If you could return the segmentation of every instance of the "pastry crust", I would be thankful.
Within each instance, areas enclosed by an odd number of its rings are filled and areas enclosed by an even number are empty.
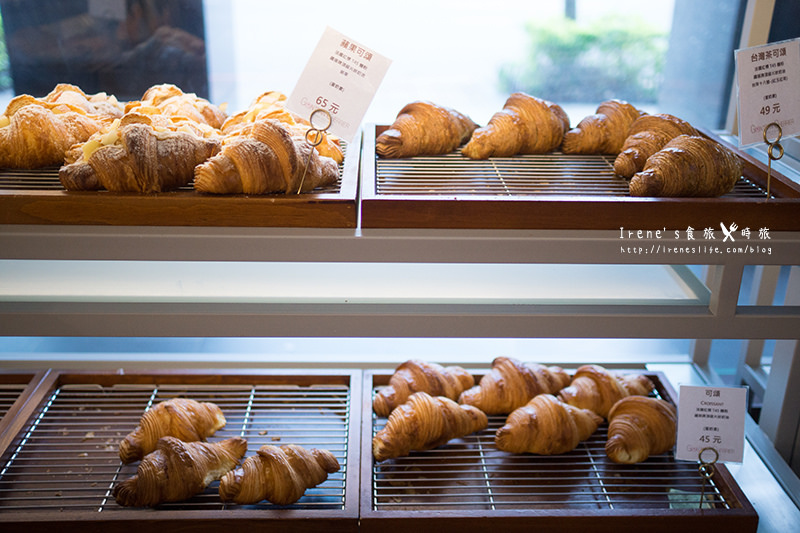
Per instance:
[[[405,158],[426,155],[438,155],[450,153],[463,144],[478,126],[468,117],[453,109],[425,101],[416,101],[408,104],[401,109],[391,127],[376,138],[376,153],[383,158]]]
[[[661,149],[671,140],[681,134],[694,135],[700,135],[691,124],[677,117],[667,114],[642,115],[632,123],[621,150],[614,162],[614,170],[617,175],[630,179],[636,173],[642,170],[648,158]]]
[[[615,99],[603,102],[598,106],[596,113],[583,118],[576,127],[565,133],[561,149],[566,154],[619,154],[633,122],[643,114],[640,110],[627,102]]]
[[[403,363],[397,367],[387,386],[383,387],[377,392],[373,401],[374,412],[379,416],[384,417],[388,416],[393,409],[406,401],[411,394],[422,391],[434,396],[443,396],[456,401],[461,393],[474,385],[474,377],[462,368],[457,366],[444,367],[438,364],[413,359]]]
[[[557,104],[518,92],[511,95],[506,101],[502,110],[494,114],[487,125],[474,131],[470,140],[462,150],[464,156],[473,159],[486,159],[490,157],[501,157],[522,154],[539,154],[554,151],[561,145],[564,134],[569,128],[569,118],[562,108]]]
[[[651,456],[664,453],[672,449],[676,439],[677,423],[677,412],[674,406],[665,400],[640,396],[631,396],[618,401],[609,413],[609,422],[608,439],[605,446],[607,456],[614,462],[628,464],[640,463]]]
[[[654,385],[650,379],[643,374],[622,374],[611,372],[598,365],[585,365],[578,368],[569,386],[562,389],[558,394],[559,399],[575,407],[588,409],[606,419],[610,410],[615,403],[625,397],[633,395],[647,395],[654,389]]]

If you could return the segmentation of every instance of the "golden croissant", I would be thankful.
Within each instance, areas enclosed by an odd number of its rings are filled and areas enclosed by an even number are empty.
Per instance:
[[[259,194],[278,193],[295,194],[299,192],[309,192],[316,188],[334,185],[338,178],[338,165],[332,158],[322,156],[307,142],[294,139],[284,124],[272,119],[263,119],[244,126],[237,134],[224,139],[221,152],[195,168],[194,188],[201,192],[219,194]]]
[[[376,140],[376,152],[379,156],[387,158],[404,158],[425,155],[439,155],[451,152],[463,144],[478,126],[468,117],[453,109],[425,101],[415,101],[404,106],[389,129],[381,133]]]
[[[561,148],[565,154],[618,154],[621,150],[631,125],[643,113],[634,106],[624,101],[618,100],[608,100],[599,105],[595,114],[589,115],[583,118],[576,127],[566,132]]]
[[[742,162],[733,151],[710,139],[698,136],[681,135],[671,140],[659,151],[649,157],[643,170],[635,174],[629,184],[630,196],[681,197],[718,197],[730,192],[742,175],[743,167]]]
[[[459,403],[473,405],[488,414],[507,414],[528,403],[531,399],[540,394],[555,394],[569,383],[570,377],[562,368],[555,366],[546,366],[534,363],[527,364],[508,357],[498,357],[493,360],[491,370],[481,378],[478,385],[463,392],[458,399]]]
[[[638,118],[631,124],[628,135],[623,144],[620,152],[615,159],[614,168],[616,174],[629,179],[636,173],[643,169],[647,159],[652,155],[663,148],[669,141],[681,134],[694,135],[700,135],[693,126],[684,120],[668,114],[657,114],[651,115],[645,114]]]
[[[221,128],[222,133],[229,135],[234,134],[246,125],[267,118],[277,120],[285,124],[294,137],[304,139],[311,126],[310,121],[285,108],[287,97],[278,91],[267,91],[258,96],[247,109],[227,118]],[[344,157],[339,138],[327,132],[323,132],[319,143],[315,147],[320,155],[331,158],[339,164],[343,163]],[[318,139],[309,137],[313,142]]]
[[[155,108],[159,113],[167,116],[188,118],[198,123],[206,124],[216,129],[222,126],[227,117],[222,109],[193,93],[185,93],[175,85],[169,84],[159,84],[151,87],[145,92],[140,100],[127,103],[125,107],[126,113],[144,108]]]
[[[675,407],[665,400],[639,396],[630,396],[616,403],[609,414],[608,439],[605,446],[607,456],[614,462],[629,464],[642,462],[650,456],[667,452],[672,448],[676,440],[677,414]]]
[[[0,167],[19,168],[36,168],[63,163],[65,154],[72,145],[86,140],[122,114],[121,107],[113,96],[109,97],[102,93],[87,95],[75,85],[59,84],[45,98],[35,98],[29,95],[20,95],[12,99],[0,119]]]
[[[137,474],[115,486],[113,490],[113,495],[119,505],[135,507],[152,507],[162,503],[182,501],[202,492],[210,483],[218,479],[235,467],[246,452],[247,444],[242,437],[234,437],[216,443],[196,442],[185,442],[173,437],[163,437],[158,443],[156,450],[146,456],[137,467]]]
[[[562,108],[557,104],[518,92],[512,94],[506,101],[502,110],[494,114],[487,125],[476,130],[462,151],[463,156],[473,159],[486,159],[490,157],[501,157],[519,154],[538,154],[551,152],[561,145],[564,134],[569,128],[569,118]]]
[[[496,430],[495,443],[498,449],[513,453],[529,453],[547,455],[566,453],[575,449],[579,443],[589,438],[604,420],[591,411],[570,406],[550,394],[540,394],[533,398],[528,404],[513,411],[508,417],[504,426]]]
[[[444,367],[435,363],[430,363],[418,360],[409,360],[398,366],[389,381],[389,385],[378,390],[373,401],[373,409],[378,416],[385,417],[396,407],[406,401],[411,394],[422,391],[434,396],[443,396],[456,401],[461,393],[474,385],[474,379],[472,375],[462,368],[457,366]]]
[[[453,439],[460,438],[486,428],[488,424],[488,419],[485,413],[474,407],[467,405],[460,405],[448,398],[431,396],[424,392],[418,392],[411,395],[406,402],[392,411],[385,426],[374,437],[372,443],[373,456],[377,462],[391,458],[407,456],[412,451],[430,450],[443,445]]]
[[[613,373],[598,365],[584,365],[577,369],[570,384],[559,392],[558,397],[566,403],[576,407],[588,409],[604,418],[608,418],[608,413],[613,405],[622,398],[633,395],[647,395],[655,388],[653,383],[645,374],[625,374]]]
[[[218,139],[200,137],[193,132],[177,130],[161,129],[142,122],[136,122],[114,127],[70,152],[59,172],[59,179],[66,190],[97,190],[103,188],[109,191],[151,193],[175,190],[191,183],[195,166],[206,160],[220,149]]]
[[[289,505],[300,499],[308,488],[315,487],[325,481],[329,474],[336,472],[341,468],[332,452],[321,449],[308,450],[298,445],[284,445],[280,446],[264,445],[258,450],[256,455],[247,458],[240,467],[225,474],[220,480],[219,493],[223,502],[231,502],[239,504],[253,504],[266,500],[277,505]]]
[[[220,408],[215,404],[208,402],[198,402],[194,400],[182,398],[173,398],[157,404],[143,414],[137,427],[120,442],[119,449],[119,455],[122,462],[126,464],[140,459],[155,449],[160,439],[166,436],[174,437],[182,441],[203,441],[212,435],[226,424],[226,420]]]

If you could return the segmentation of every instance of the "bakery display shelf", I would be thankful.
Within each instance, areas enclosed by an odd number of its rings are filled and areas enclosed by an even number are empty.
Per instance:
[[[0,371],[0,422],[9,413],[17,410],[25,399],[25,393],[32,383],[37,374],[26,372]],[[0,425],[0,435],[4,431],[4,426]]]
[[[732,149],[743,161],[744,173],[731,193],[719,198],[653,198],[631,197],[628,193],[628,181],[615,175],[613,169],[614,157],[602,155],[570,155],[557,152],[547,154],[492,158],[480,161],[467,159],[457,151],[440,156],[387,159],[376,156],[375,140],[388,126],[372,125],[365,126],[362,147],[361,180],[361,224],[363,228],[524,229],[653,229],[717,228],[722,221],[734,220],[738,227],[767,228],[776,231],[800,231],[800,186],[773,169],[768,183],[766,166],[708,131],[703,133]]]
[[[241,195],[213,195],[196,192],[189,186],[176,191],[153,194],[117,193],[106,191],[66,191],[60,184],[57,167],[33,170],[0,169],[0,224],[46,224],[69,225],[246,227],[287,227],[354,228],[357,222],[357,208],[356,201],[360,147],[360,137],[348,144],[342,142],[345,161],[339,167],[339,178],[335,186],[301,194]]]
[[[97,530],[134,531],[158,525],[198,531],[217,531],[221,527],[279,527],[281,531],[356,531],[358,504],[358,444],[361,411],[355,407],[360,397],[361,376],[359,371],[302,371],[274,372],[144,372],[129,374],[79,372],[53,372],[38,388],[35,402],[18,415],[26,421],[0,454],[0,530],[48,531],[53,528],[83,530],[88,525]],[[226,416],[227,425],[207,440],[212,442],[239,435],[248,441],[247,458],[263,445],[297,444],[309,448],[323,448],[332,452],[342,467],[319,486],[307,490],[299,501],[289,506],[275,506],[266,501],[253,505],[222,504],[218,494],[218,482],[214,482],[202,493],[184,502],[163,504],[155,508],[127,508],[118,505],[111,494],[116,484],[136,474],[137,463],[123,466],[118,457],[118,442],[136,427],[143,412],[152,405],[175,396],[216,403]]]
[[[573,452],[552,456],[505,453],[494,447],[494,434],[505,422],[505,416],[490,416],[487,429],[435,449],[377,463],[372,460],[371,439],[387,422],[372,413],[371,401],[376,389],[388,383],[391,374],[369,371],[364,374],[361,479],[361,525],[364,532],[384,530],[389,525],[418,532],[459,533],[485,531],[489,528],[507,531],[564,531],[603,532],[642,528],[648,531],[691,532],[722,531],[755,532],[759,523],[756,512],[724,465],[718,464],[714,475],[704,490],[697,463],[674,460],[672,452],[653,457],[634,466],[612,463],[605,455],[606,424]],[[675,403],[676,394],[662,373],[647,373],[657,386],[654,395]]]

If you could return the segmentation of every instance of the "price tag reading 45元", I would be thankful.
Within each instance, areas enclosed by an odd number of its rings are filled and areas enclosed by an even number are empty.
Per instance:
[[[361,121],[391,62],[386,58],[329,27],[327,27],[287,102],[287,108],[303,117],[308,118],[314,110],[320,109],[328,112],[331,118],[329,131],[347,141],[351,141],[359,129]]]
[[[709,448],[715,450],[716,454],[703,453],[703,460],[708,460],[713,457],[723,462],[742,462],[744,449],[744,431],[747,395],[747,389],[742,387],[723,387],[689,386],[680,386],[676,458],[681,460],[698,461],[702,450]]]

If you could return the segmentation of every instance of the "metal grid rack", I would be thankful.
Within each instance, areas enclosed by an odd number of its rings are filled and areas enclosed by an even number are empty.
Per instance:
[[[178,396],[217,403],[226,415],[227,425],[211,438],[211,442],[234,436],[244,437],[248,442],[247,456],[253,455],[261,445],[289,443],[328,449],[336,456],[343,470],[333,474],[321,486],[308,490],[303,498],[291,507],[299,509],[343,509],[345,496],[345,471],[347,467],[348,421],[350,410],[349,390],[341,386],[312,386],[308,387],[274,386],[121,386],[65,385],[55,391],[2,458],[0,473],[0,511],[16,511],[93,509],[99,512],[113,508],[121,509],[110,495],[114,484],[136,474],[137,463],[122,466],[118,456],[118,442],[137,425],[144,410],[161,401]],[[228,507],[219,501],[216,481],[205,492],[186,502],[161,505],[162,509],[222,509]],[[262,502],[255,507],[270,507],[269,502]]]
[[[557,152],[549,154],[491,158],[487,160],[472,160],[464,158],[459,150],[442,156],[399,159],[388,159],[376,157],[376,173],[375,184],[377,194],[432,195],[496,195],[519,196],[539,195],[548,196],[629,196],[628,181],[615,175],[613,168],[614,160],[613,156],[597,155],[569,155]],[[741,177],[733,190],[723,197],[732,198],[767,198],[766,191],[745,177]]]
[[[405,528],[439,533],[483,531],[488,527],[500,527],[507,531],[562,531],[566,528],[583,531],[611,531],[639,525],[645,520],[649,531],[674,531],[677,526],[686,531],[704,531],[718,527],[749,533],[756,531],[758,517],[724,465],[718,465],[714,476],[704,484],[696,463],[676,461],[672,452],[651,457],[645,462],[633,465],[616,464],[606,457],[607,424],[603,424],[591,437],[571,453],[549,456],[506,453],[495,448],[494,434],[505,422],[506,416],[490,416],[488,429],[449,442],[442,447],[376,463],[371,457],[371,439],[387,422],[372,413],[371,400],[377,390],[388,382],[389,375],[374,373],[365,375],[362,419],[371,421],[362,432],[361,524],[363,532],[380,531],[385,523],[402,524]],[[649,375],[657,386],[654,395],[675,403],[675,394],[660,374]]]
[[[26,386],[25,384],[10,383],[0,383],[0,419],[2,419],[14,404],[21,393],[25,390]]]

